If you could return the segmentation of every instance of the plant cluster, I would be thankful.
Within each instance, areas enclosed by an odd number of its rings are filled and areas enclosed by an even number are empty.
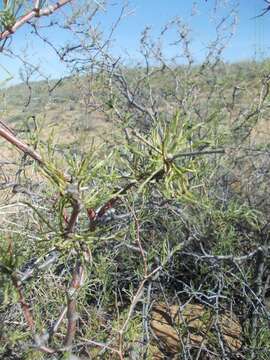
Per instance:
[[[146,28],[140,39],[141,58],[135,66],[129,67],[113,56],[110,47],[114,32],[127,11],[126,5],[105,39],[92,24],[103,4],[88,4],[57,25],[64,30],[73,32],[78,43],[57,48],[45,37],[37,24],[32,24],[35,36],[54,49],[61,60],[71,66],[71,77],[51,82],[32,84],[30,78],[37,71],[28,64],[26,81],[27,101],[23,105],[32,117],[27,119],[27,131],[22,133],[0,121],[0,136],[20,153],[0,162],[1,174],[0,191],[8,196],[0,203],[1,218],[0,267],[0,357],[7,359],[269,359],[269,325],[270,308],[268,302],[270,296],[268,186],[269,151],[266,141],[257,135],[269,112],[269,63],[227,65],[222,62],[221,55],[233,32],[235,21],[234,7],[225,18],[216,19],[216,36],[202,64],[195,64],[190,45],[190,30],[181,20],[175,19],[163,28],[157,41],[152,38],[150,30]],[[41,114],[36,114],[31,105],[36,94],[35,87],[45,89],[45,83],[48,91],[44,107],[65,102],[51,100],[55,91],[59,100],[62,86],[71,101],[78,103],[85,116],[84,122],[76,125],[77,133],[68,144],[56,143],[54,131],[44,134],[47,124],[41,125]],[[86,130],[91,118],[97,114],[112,125],[111,135],[92,140]],[[161,45],[170,30],[177,34],[177,41],[172,46],[181,46],[185,64],[179,65],[176,58],[168,59]]]

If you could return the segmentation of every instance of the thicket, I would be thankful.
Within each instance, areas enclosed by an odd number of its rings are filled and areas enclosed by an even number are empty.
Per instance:
[[[196,64],[192,54],[190,30],[179,18],[166,25],[157,40],[152,39],[150,29],[143,31],[140,41],[140,59],[133,67],[124,64],[110,49],[115,30],[129,9],[124,6],[109,35],[99,33],[94,24],[101,5],[86,4],[61,21],[57,16],[54,25],[65,31],[73,31],[75,43],[57,49],[46,37],[36,22],[32,22],[33,31],[39,40],[54,48],[57,54],[71,68],[69,78],[35,84],[30,81],[37,68],[25,63],[25,100],[22,107],[26,118],[12,129],[1,121],[0,134],[5,140],[3,150],[10,144],[8,160],[1,159],[1,192],[6,195],[1,204],[0,301],[0,357],[4,359],[269,359],[269,310],[268,299],[270,295],[269,248],[269,147],[266,135],[269,111],[269,61],[229,65],[222,62],[222,54],[233,33],[235,22],[235,7],[228,11],[228,16],[219,18],[218,8],[214,10],[216,35],[202,63]],[[53,132],[45,138],[40,115],[48,103],[59,104],[63,88],[74,107],[78,102],[85,119],[77,124],[73,141],[67,145],[55,143]],[[92,139],[86,130],[89,120],[100,114],[114,130],[103,141]],[[178,35],[175,43],[185,64],[179,66],[179,58],[168,59],[161,45],[171,31]],[[1,23],[2,52],[11,55],[12,51],[4,39],[11,34],[16,18],[12,18],[12,24]],[[47,88],[44,107],[31,106],[34,97]],[[46,11],[38,1],[33,17]],[[18,148],[22,155],[13,155],[12,148]]]

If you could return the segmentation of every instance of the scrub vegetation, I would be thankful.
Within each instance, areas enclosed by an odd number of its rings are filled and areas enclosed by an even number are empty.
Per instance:
[[[116,56],[113,45],[116,29],[130,12],[126,3],[108,33],[98,27],[96,18],[102,16],[104,4],[86,1],[76,5],[71,1],[60,1],[52,8],[42,1],[36,1],[34,9],[16,1],[4,1],[0,19],[1,56],[19,57],[9,39],[16,43],[17,26],[30,22],[34,39],[53,49],[69,71],[68,76],[53,81],[40,73],[38,68],[22,58],[22,83],[9,87],[3,83],[0,94],[0,282],[0,358],[9,360],[82,359],[234,359],[267,360],[270,356],[270,334],[269,207],[270,203],[269,152],[270,60],[228,64],[223,61],[223,53],[235,30],[236,4],[219,0],[213,7],[215,37],[208,47],[203,62],[197,63],[192,52],[192,31],[181,19],[170,21],[155,38],[149,28],[143,29],[139,43],[140,54],[132,66]],[[60,46],[44,33],[46,26],[72,34],[70,43]],[[172,33],[175,40],[171,46],[176,55],[170,58],[163,46]],[[38,75],[42,80],[32,81]]]

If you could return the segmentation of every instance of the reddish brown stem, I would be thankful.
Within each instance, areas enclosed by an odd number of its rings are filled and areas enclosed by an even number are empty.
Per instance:
[[[19,302],[21,306],[24,317],[27,324],[31,331],[34,332],[34,326],[35,328],[34,322],[29,306],[26,301],[23,292],[22,287],[19,283],[18,279],[17,279],[16,275],[12,275],[12,280],[13,284],[17,291],[19,296]]]
[[[96,218],[101,217],[110,209],[114,206],[117,201],[119,201],[119,195],[123,195],[124,194],[131,188],[137,184],[137,182],[131,182],[131,183],[125,186],[122,190],[118,192],[116,196],[113,197],[109,200],[101,207],[96,215]]]
[[[65,347],[69,347],[71,346],[76,333],[77,324],[77,320],[78,316],[76,311],[77,305],[76,297],[78,289],[81,287],[83,280],[84,270],[81,264],[77,263],[75,267],[73,272],[71,285],[69,289],[67,291],[67,317],[68,321],[67,332],[66,337],[64,341],[64,345]]]
[[[37,152],[33,150],[26,144],[22,141],[17,138],[9,129],[8,131],[8,127],[2,125],[1,127],[0,125],[0,137],[2,137],[7,140],[7,141],[13,145],[18,149],[31,157],[39,163],[39,164],[44,165],[44,163],[41,157]]]
[[[77,321],[76,304],[77,306],[76,301],[75,299],[68,299],[68,303],[67,305],[68,309],[67,314],[68,322],[67,333],[64,344],[66,348],[67,347],[70,347],[72,344],[73,340],[75,336],[76,330],[77,324],[76,326]]]
[[[35,17],[48,16],[63,6],[72,1],[73,0],[60,0],[55,3],[55,4],[43,9],[35,8],[26,14],[24,15],[18,20],[16,22],[11,28],[4,31],[4,32],[0,33],[0,40],[2,40],[8,37],[12,34],[16,32],[21,26],[28,22],[33,18]]]
[[[80,208],[81,208],[79,201],[75,199],[73,199],[72,210],[71,216],[69,220],[68,219],[68,224],[65,232],[65,236],[67,236],[71,233],[73,232],[78,216],[80,212]]]

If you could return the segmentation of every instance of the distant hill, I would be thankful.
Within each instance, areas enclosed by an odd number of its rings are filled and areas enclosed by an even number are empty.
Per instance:
[[[23,84],[16,85],[0,90],[0,117],[19,132],[34,127],[33,115],[39,124],[47,129],[46,133],[50,133],[50,129],[54,129],[55,133],[61,133],[60,142],[71,142],[80,129],[94,135],[104,133],[104,129],[111,129],[111,125],[106,120],[106,114],[97,107],[95,111],[91,92],[94,92],[101,103],[106,97],[106,89],[102,83],[102,77],[93,85],[87,76],[75,76],[57,80],[31,82],[27,85]],[[233,111],[242,111],[256,99],[261,86],[261,77],[270,70],[270,61],[266,60],[260,63],[249,61],[232,64],[220,64],[219,67],[217,83],[219,88],[215,95],[217,104],[224,108],[225,102],[229,104],[234,100],[237,104]],[[169,69],[158,73],[152,80],[152,86],[161,99],[171,104],[172,112],[176,108],[173,96],[174,86],[174,79],[171,75]],[[211,86],[211,78],[202,81],[198,76],[198,65],[193,68],[192,75],[187,81],[201,87],[199,92],[202,103],[205,95]],[[256,138],[264,139],[270,132],[270,126],[263,118],[257,123]],[[126,68],[126,77],[131,83],[144,72],[144,69]],[[178,67],[179,75],[184,67]]]

